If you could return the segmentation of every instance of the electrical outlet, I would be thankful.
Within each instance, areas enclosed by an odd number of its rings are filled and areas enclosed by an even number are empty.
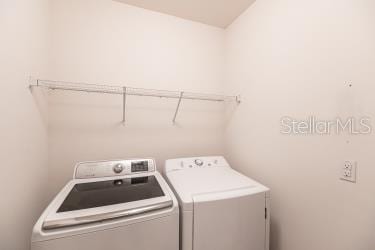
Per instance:
[[[356,180],[357,164],[357,162],[353,161],[352,161],[345,161],[343,165],[340,169],[340,179],[347,181],[354,182],[355,184]]]
[[[344,174],[343,172],[344,177],[351,177],[352,175],[352,171],[350,170],[344,170]]]
[[[344,164],[344,169],[347,170],[352,170],[352,165],[353,167],[352,162],[348,161],[345,161]]]

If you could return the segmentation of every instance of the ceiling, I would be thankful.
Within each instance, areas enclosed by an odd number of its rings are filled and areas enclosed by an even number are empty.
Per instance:
[[[114,0],[116,1],[143,8],[187,19],[222,28],[226,28],[228,26],[244,11],[256,0]]]

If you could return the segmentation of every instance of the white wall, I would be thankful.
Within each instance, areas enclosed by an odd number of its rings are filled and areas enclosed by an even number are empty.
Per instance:
[[[52,27],[50,58],[53,79],[94,83],[106,83],[137,87],[221,93],[223,85],[224,39],[224,30],[108,0],[54,0],[51,7]],[[178,124],[174,127],[172,120],[177,101],[171,100],[135,97],[129,97],[127,101],[127,123],[125,127],[120,124],[122,112],[122,96],[54,92],[49,97],[49,161],[51,169],[50,188],[54,194],[71,178],[74,165],[77,161],[151,156],[156,158],[160,169],[166,158],[192,155],[223,154],[223,138],[222,105],[214,103],[183,101],[177,118]]]
[[[374,135],[350,136],[345,134],[320,136],[316,135],[294,136],[280,134],[280,117],[287,116],[304,119],[311,115],[324,119],[352,116],[375,116],[375,67],[375,2],[371,0],[259,0],[226,30],[226,67],[228,71],[226,79],[228,90],[241,93],[243,101],[234,114],[226,132],[226,151],[230,162],[243,172],[271,187],[272,206],[271,245],[272,250],[373,250],[375,245],[375,209],[374,156],[372,152],[375,147]],[[338,169],[345,160],[358,160],[358,180],[356,184],[340,181],[338,177]]]
[[[47,135],[45,111],[45,104],[39,93],[34,92],[34,97],[28,87],[29,76],[41,76],[47,75],[47,64],[48,18],[48,0],[0,0],[0,28],[1,32],[0,61],[0,81],[1,85],[0,98],[0,111],[1,115],[0,132],[0,141],[1,177],[0,188],[1,192],[0,213],[0,250],[24,250],[29,249],[29,245],[32,226],[46,204],[46,197],[45,186],[48,172],[47,167]]]
[[[47,185],[50,195],[56,193],[71,176],[75,161],[131,157],[156,156],[160,167],[165,158],[203,154],[223,154],[224,135],[223,130],[226,125],[226,156],[236,168],[272,188],[272,227],[271,246],[273,250],[315,250],[319,249],[342,250],[372,250],[375,243],[373,235],[375,224],[374,173],[372,151],[375,145],[374,136],[289,136],[280,134],[280,117],[287,115],[302,119],[312,114],[324,120],[352,115],[374,117],[374,105],[375,55],[374,2],[370,0],[314,0],[259,0],[250,8],[226,31],[208,26],[132,7],[108,0],[52,0],[50,8],[51,20],[48,15],[48,0],[2,0],[0,4],[1,56],[1,85],[5,86],[0,94],[2,120],[1,127],[2,191],[0,237],[0,249],[19,250],[27,249],[32,226],[47,201],[45,191]],[[225,123],[222,118],[222,105],[184,102],[175,127],[171,123],[176,101],[130,97],[128,101],[126,126],[121,125],[121,97],[115,98],[105,95],[52,92],[49,96],[48,151],[45,110],[46,106],[40,93],[36,92],[32,95],[27,87],[29,75],[64,80],[124,84],[135,87],[174,89],[209,92],[222,92],[225,84],[227,93],[241,93],[243,101]],[[358,182],[353,184],[338,180],[338,168],[346,159],[357,160],[359,165]],[[47,151],[49,156],[49,170],[46,161]]]

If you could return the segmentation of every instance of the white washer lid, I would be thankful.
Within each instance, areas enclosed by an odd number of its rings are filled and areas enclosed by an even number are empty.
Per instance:
[[[221,192],[228,192],[229,196],[227,194],[224,198],[236,197],[240,195],[245,188],[248,194],[268,191],[268,188],[234,170],[229,167],[209,167],[207,168],[195,168],[168,172],[166,175],[170,183],[173,187],[181,203],[183,210],[193,210],[193,202],[194,196],[207,197],[211,194],[216,195]],[[239,192],[229,192],[231,191],[241,191]]]

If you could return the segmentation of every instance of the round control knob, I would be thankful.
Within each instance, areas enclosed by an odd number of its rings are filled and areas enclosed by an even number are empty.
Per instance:
[[[202,166],[203,165],[203,161],[199,159],[197,159],[196,158],[195,163],[197,166]]]
[[[117,174],[121,173],[122,172],[124,168],[122,164],[118,164],[113,167],[113,171]]]

